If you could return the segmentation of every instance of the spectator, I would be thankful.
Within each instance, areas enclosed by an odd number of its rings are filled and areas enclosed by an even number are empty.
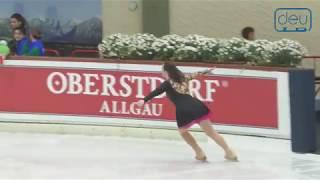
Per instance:
[[[254,28],[250,27],[245,27],[242,31],[242,37],[247,40],[252,41],[256,40],[255,39],[255,32]]]
[[[30,34],[30,41],[31,41],[29,46],[29,50],[27,54],[25,55],[32,56],[44,56],[45,50],[44,51],[44,46],[41,39],[41,32],[39,30],[35,29],[33,29]]]
[[[10,18],[10,23],[9,21],[10,27],[11,28],[13,35],[14,33],[13,31],[18,28],[21,29],[25,29],[25,31],[27,31],[27,23],[26,19],[20,14],[17,13],[13,14]],[[9,42],[9,47],[11,51],[12,54],[16,54],[17,48],[17,43],[14,38],[12,38],[14,39]],[[24,33],[26,34],[28,33]]]
[[[13,32],[14,42],[16,43],[15,46],[16,47],[15,50],[14,54],[19,56],[26,55],[28,53],[29,49],[29,40],[26,34],[26,30],[23,28],[16,28]]]
[[[104,53],[106,50],[106,48],[102,46],[104,45],[100,44],[98,45],[99,57],[103,59],[104,57]]]
[[[26,19],[20,14],[17,13],[13,14],[10,18],[10,28],[13,30],[17,28],[25,28],[26,30],[27,26],[27,22]]]

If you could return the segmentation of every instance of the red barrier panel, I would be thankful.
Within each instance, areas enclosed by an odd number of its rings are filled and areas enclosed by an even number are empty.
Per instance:
[[[162,80],[159,73],[151,72],[144,72],[96,70],[84,70],[64,69],[32,68],[0,68],[0,97],[1,101],[0,106],[0,111],[26,113],[82,115],[109,117],[133,118],[153,120],[175,121],[174,106],[165,98],[158,98],[153,100],[142,110],[134,103],[142,98],[158,85]],[[229,125],[234,125],[255,127],[278,128],[278,113],[277,80],[272,78],[241,77],[221,76],[208,76],[195,80],[191,84],[191,92],[198,98],[206,103],[213,112],[212,118],[215,123]]]

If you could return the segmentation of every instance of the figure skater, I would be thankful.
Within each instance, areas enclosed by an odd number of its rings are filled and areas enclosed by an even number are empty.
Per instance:
[[[238,161],[237,155],[233,152],[224,139],[212,126],[211,122],[209,118],[211,113],[208,107],[203,103],[199,100],[191,96],[188,87],[189,81],[203,75],[209,74],[214,69],[210,69],[203,72],[199,72],[191,75],[184,75],[174,64],[168,63],[163,64],[162,76],[166,79],[159,87],[153,91],[142,100],[138,101],[138,105],[142,107],[146,103],[153,98],[165,92],[168,98],[175,104],[176,108],[176,116],[177,124],[179,132],[182,137],[192,148],[195,152],[195,160],[205,161],[207,158],[204,152],[201,148],[188,130],[191,126],[197,123],[206,134],[208,136],[216,142],[224,151],[226,160],[234,161]]]

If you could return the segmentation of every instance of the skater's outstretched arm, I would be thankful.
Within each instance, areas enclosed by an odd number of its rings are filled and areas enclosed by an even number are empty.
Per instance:
[[[160,95],[166,91],[170,85],[168,81],[166,81],[162,83],[158,88],[153,91],[143,99],[144,103],[148,102],[148,101],[157,96]]]
[[[187,75],[186,78],[187,80],[191,80],[196,78],[200,76],[206,75],[212,72],[215,68],[210,68],[212,69],[207,69],[207,70],[194,73],[190,75]]]

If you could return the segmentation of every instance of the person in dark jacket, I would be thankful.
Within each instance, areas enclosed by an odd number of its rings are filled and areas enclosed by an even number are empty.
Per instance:
[[[28,31],[27,23],[26,19],[20,14],[19,13],[15,13],[11,15],[9,23],[11,30],[11,31],[14,36],[14,31],[17,29],[23,29],[27,32],[25,33],[28,37],[28,34],[27,29]],[[17,42],[14,38],[8,43],[9,49],[10,47],[11,54],[15,55],[17,50]]]

